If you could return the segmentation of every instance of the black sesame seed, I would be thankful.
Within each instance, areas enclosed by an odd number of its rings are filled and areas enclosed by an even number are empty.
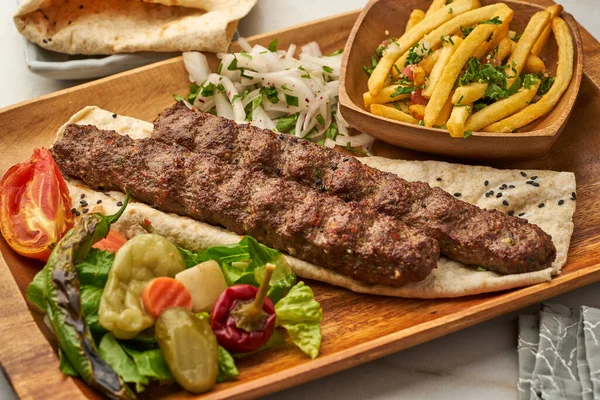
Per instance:
[[[539,187],[540,186],[539,183],[535,182],[532,182],[532,185],[535,187]]]
[[[497,198],[501,198],[502,197],[502,193],[501,192],[497,194],[496,197]]]
[[[530,185],[534,183],[534,182],[530,180],[526,182],[526,184],[530,184]]]
[[[575,192],[572,192],[571,197],[573,200],[577,199],[577,196]]]
[[[83,200],[80,201],[81,206],[86,207],[88,205],[87,201]]]
[[[438,177],[437,179],[436,177],[436,181],[442,181],[442,178]]]
[[[487,198],[491,197],[492,194],[488,192],[486,192],[485,195]]]
[[[503,204],[504,206],[508,206],[509,204],[510,203],[506,200],[503,200]]]
[[[84,7],[85,6],[81,5],[80,4],[79,9],[83,9]]]
[[[520,172],[520,175],[524,177],[525,177],[528,175],[524,172]]]
[[[81,211],[84,213],[84,214],[88,212],[90,210],[86,208]]]
[[[502,184],[500,187],[501,190],[503,190],[507,188],[507,185],[506,184]]]
[[[43,43],[46,44],[49,42],[45,39],[43,39]]]
[[[346,203],[350,201],[350,198],[348,194],[346,193],[343,194],[343,199]]]
[[[102,200],[100,199],[98,200],[97,200],[96,204],[98,204],[102,203]]]
[[[508,212],[508,214],[509,216],[513,216],[514,214],[514,210],[513,212],[512,210]]]
[[[559,206],[564,204],[564,199],[563,201],[562,199],[558,201],[558,204]]]
[[[520,217],[521,217],[525,215],[525,214],[526,213],[522,212],[517,215]]]
[[[344,157],[342,160],[344,162],[346,162],[350,159],[348,157]]]
[[[455,193],[454,194],[455,197],[460,197],[461,195],[461,193],[457,192]]]
[[[78,218],[80,215],[81,215],[79,211],[76,211],[75,214]]]
[[[123,204],[120,200],[118,203],[117,201],[117,206],[121,207]]]
[[[544,203],[540,203],[538,206],[540,208],[542,208],[546,205]]]
[[[284,138],[284,134],[280,134],[279,137],[280,140],[283,140]]]
[[[72,22],[70,19],[68,22],[68,24],[69,26]]]
[[[485,181],[484,182],[484,186],[488,186],[489,185],[489,181],[487,180]]]
[[[508,187],[509,189],[513,189],[516,187],[513,185],[509,185]]]
[[[531,180],[535,180],[539,177],[535,176],[531,176],[530,178]]]
[[[113,118],[117,118],[118,115],[115,113],[113,114],[112,115]]]
[[[72,212],[73,214],[76,213],[77,209],[76,211],[76,208],[72,208],[71,210],[71,214]]]
[[[80,197],[81,199],[85,198],[85,194],[82,193]]]
[[[52,38],[48,38],[48,42],[51,42],[52,40]],[[56,25],[56,21],[55,20],[54,25]]]

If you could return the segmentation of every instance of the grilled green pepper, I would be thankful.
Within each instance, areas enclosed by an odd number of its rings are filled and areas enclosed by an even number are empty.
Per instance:
[[[46,282],[45,293],[46,312],[57,338],[63,354],[84,381],[97,389],[109,398],[118,399],[132,399],[136,397],[120,377],[100,356],[84,317],[81,302],[79,281],[74,264],[84,261],[93,244],[103,238],[108,234],[111,224],[117,221],[124,211],[129,199],[128,194],[122,207],[115,215],[105,216],[96,213],[83,218],[81,222],[68,232],[62,240],[57,244],[50,257],[46,266],[48,278]]]

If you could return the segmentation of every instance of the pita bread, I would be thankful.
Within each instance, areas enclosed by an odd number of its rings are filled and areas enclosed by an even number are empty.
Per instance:
[[[321,281],[346,288],[359,293],[415,298],[449,298],[504,290],[549,281],[553,275],[557,275],[565,263],[573,229],[572,220],[576,201],[571,199],[571,193],[575,192],[575,177],[573,173],[535,170],[499,170],[487,167],[471,166],[430,161],[426,162],[394,160],[377,157],[359,159],[372,167],[396,174],[410,181],[424,181],[453,193],[460,193],[460,198],[484,208],[525,213],[523,217],[536,224],[552,236],[557,252],[557,257],[552,267],[544,270],[525,274],[503,275],[488,271],[480,271],[443,257],[438,261],[438,265],[428,278],[420,282],[408,284],[400,288],[366,284],[347,277],[325,268],[288,256],[288,262],[299,277]],[[129,238],[144,231],[140,225],[143,220],[148,219],[159,234],[166,236],[179,246],[196,251],[212,246],[239,242],[240,237],[232,232],[185,217],[158,211],[142,203],[132,202],[114,228]],[[67,124],[92,124],[101,129],[111,129],[136,139],[150,137],[152,130],[152,123],[122,116],[112,118],[112,113],[95,107],[87,107],[73,116],[58,132],[57,141],[61,138]],[[68,181],[74,204],[78,203],[81,195],[85,194],[89,204],[95,205],[98,199],[103,201],[91,211],[111,213],[118,209],[116,203],[125,197],[121,192],[102,193],[94,191],[77,181]],[[497,193],[501,185],[506,185],[502,198],[484,195],[492,188]],[[539,186],[527,184],[534,177]],[[503,204],[503,200],[509,201],[508,207]]]
[[[226,51],[237,26],[237,21],[246,15],[255,4],[256,0],[90,0],[23,0],[14,17],[14,22],[18,30],[29,40],[44,48],[62,53],[87,55],[125,53],[144,51],[166,52],[175,51],[204,51],[215,52]]]

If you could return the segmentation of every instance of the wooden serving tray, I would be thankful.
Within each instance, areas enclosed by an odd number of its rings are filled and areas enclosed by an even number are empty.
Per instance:
[[[235,381],[217,385],[214,390],[200,397],[210,399],[235,398],[252,398],[286,388],[354,366],[421,343],[600,280],[600,156],[600,135],[596,134],[596,127],[600,125],[600,43],[581,27],[585,54],[585,71],[578,100],[567,127],[550,152],[540,159],[526,162],[496,162],[492,165],[503,168],[532,168],[574,171],[578,182],[578,204],[568,262],[561,275],[550,282],[516,290],[456,299],[416,300],[362,295],[317,282],[309,282],[324,310],[322,354],[313,361],[292,346],[274,349],[239,360],[240,377]],[[0,175],[13,164],[27,160],[35,147],[48,146],[58,128],[73,114],[85,106],[94,105],[122,114],[150,121],[162,110],[173,103],[172,93],[187,93],[188,76],[179,57],[45,96],[0,110]],[[52,336],[42,322],[42,314],[29,309],[23,296],[26,287],[40,267],[40,263],[17,256],[0,238],[0,362],[18,395],[24,399],[57,399],[98,398],[97,394],[80,381],[63,376],[59,369]],[[359,13],[351,12],[292,28],[250,38],[250,42],[267,44],[277,37],[282,48],[293,42],[301,44],[316,40],[326,52],[342,48]],[[389,157],[424,159],[440,158],[390,147],[376,142],[375,152]],[[169,398],[192,397],[183,391],[166,393],[158,390]],[[551,4],[546,0],[535,0],[539,4]]]

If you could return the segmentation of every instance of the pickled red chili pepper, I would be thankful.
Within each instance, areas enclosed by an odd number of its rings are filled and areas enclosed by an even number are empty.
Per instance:
[[[211,326],[220,345],[231,352],[238,353],[250,352],[258,349],[266,343],[274,332],[276,317],[273,302],[266,296],[269,286],[269,282],[275,266],[268,263],[265,268],[265,275],[263,281],[258,289],[254,286],[243,284],[231,286],[222,293],[213,305],[211,316]]]

